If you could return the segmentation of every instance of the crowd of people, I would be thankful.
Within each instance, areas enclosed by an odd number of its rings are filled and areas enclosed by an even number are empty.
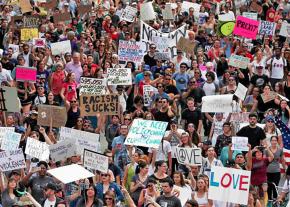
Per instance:
[[[59,162],[41,160],[25,155],[27,168],[0,173],[1,203],[3,207],[27,206],[60,207],[118,207],[122,206],[137,207],[231,207],[252,207],[271,206],[280,204],[286,206],[289,197],[290,177],[289,159],[283,150],[288,147],[287,136],[276,124],[276,118],[280,119],[286,126],[290,127],[290,73],[289,69],[290,57],[289,37],[280,35],[282,24],[290,22],[290,3],[286,0],[242,0],[238,1],[226,0],[191,0],[200,6],[199,12],[193,7],[184,12],[182,8],[182,1],[165,1],[157,0],[152,2],[156,18],[145,22],[159,32],[166,33],[174,31],[184,25],[187,30],[185,38],[189,40],[195,45],[194,50],[189,53],[178,48],[173,50],[172,56],[168,61],[154,56],[159,51],[155,43],[148,43],[142,63],[119,61],[118,46],[120,40],[135,42],[142,41],[140,34],[141,22],[140,9],[146,1],[115,1],[111,0],[91,1],[60,0],[48,2],[30,0],[31,7],[28,12],[24,12],[24,6],[14,1],[3,1],[1,5],[0,46],[1,51],[0,72],[0,86],[16,87],[21,107],[21,113],[1,112],[1,127],[15,127],[15,132],[22,134],[19,147],[24,151],[28,137],[53,145],[59,142],[60,128],[41,126],[37,124],[38,105],[64,106],[67,112],[67,120],[65,127],[101,135],[102,153],[109,158],[109,169],[106,173],[93,170],[94,177],[64,184],[47,173],[48,170],[71,164],[83,165],[81,155],[77,154]],[[79,101],[80,81],[81,77],[107,79],[107,68],[131,68],[132,85],[106,86],[106,94],[119,94],[120,111],[115,115],[105,115],[98,113],[93,116],[82,116]],[[251,171],[251,180],[247,205],[238,204],[210,199],[208,195],[211,168],[215,166]],[[257,13],[257,19],[276,23],[274,35],[259,35],[253,40],[234,35],[224,36],[218,32],[219,15],[228,15],[233,21],[244,12]],[[168,122],[168,126],[158,149],[138,146],[129,146],[124,144],[132,123],[136,119]],[[235,94],[239,83],[243,84],[247,89],[245,100],[234,96],[235,111],[229,112],[202,112],[203,97],[216,95]],[[32,40],[22,41],[20,30],[14,21],[16,16],[42,16],[38,26],[39,38],[45,38],[45,47],[37,47]],[[177,147],[192,148],[201,148],[203,157],[201,165],[185,165],[178,162],[175,151]],[[16,66],[33,67],[37,69],[36,82],[16,81]],[[59,42],[69,40],[71,44],[71,50],[64,53],[53,55],[50,47],[51,43]],[[232,136],[248,137],[248,152],[232,149]],[[239,68],[228,63],[232,54],[246,57],[250,60],[247,68]],[[122,13],[128,5],[138,10],[133,22],[128,22],[121,19]],[[163,9],[169,4],[173,14],[173,20],[163,19]],[[54,21],[55,16],[69,12],[71,18],[70,22]],[[149,102],[144,100],[144,88],[147,84],[153,87]],[[79,8],[83,5],[91,5],[90,10],[84,15],[80,15]],[[47,9],[52,2],[56,4]]]

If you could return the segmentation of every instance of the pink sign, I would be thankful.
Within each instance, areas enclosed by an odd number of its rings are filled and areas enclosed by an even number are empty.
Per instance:
[[[16,81],[27,81],[36,82],[36,78],[37,72],[36,68],[30,67],[25,67],[17,66],[16,69]]]
[[[253,20],[242,16],[238,16],[236,20],[236,23],[234,29],[233,34],[241,36],[247,38],[252,39],[256,39],[256,36],[258,32],[259,25],[259,21]]]

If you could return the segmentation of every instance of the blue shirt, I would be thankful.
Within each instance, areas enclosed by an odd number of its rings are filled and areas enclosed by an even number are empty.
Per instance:
[[[111,190],[115,192],[116,196],[116,202],[120,201],[124,201],[124,197],[120,189],[116,183],[112,182],[109,185],[109,190]],[[104,200],[103,185],[102,183],[97,183],[95,187],[97,194],[96,193],[97,198],[103,201]]]
[[[183,92],[184,91],[188,88],[187,87],[190,77],[187,73],[175,73],[175,75],[174,73],[172,77],[176,82],[176,87],[179,92]]]

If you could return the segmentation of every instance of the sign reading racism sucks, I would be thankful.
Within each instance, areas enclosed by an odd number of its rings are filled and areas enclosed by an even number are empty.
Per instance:
[[[16,80],[19,81],[27,81],[36,82],[36,76],[37,72],[36,68],[30,67],[16,66]]]
[[[11,171],[14,170],[26,168],[26,164],[24,156],[22,149],[16,149],[16,150],[0,152],[0,168],[1,172]]]
[[[259,34],[264,35],[274,35],[276,27],[276,23],[275,22],[271,22],[265,21],[261,20],[263,21],[260,21],[259,30]]]
[[[138,119],[134,119],[132,126],[130,128],[129,132],[125,141],[125,145],[129,145],[140,146],[158,148],[162,138],[164,134],[168,124],[167,122],[155,121]]]
[[[38,114],[37,121],[38,125],[45,126],[60,127],[65,125],[67,120],[67,112],[65,107],[56,106],[48,105],[39,105],[38,108]]]
[[[127,5],[125,9],[124,8],[120,17],[121,20],[124,20],[128,22],[133,22],[135,17],[136,17],[137,12],[137,8],[132,7],[128,5]]]
[[[75,155],[77,154],[76,149],[76,143],[75,139],[67,139],[62,141],[61,141],[55,144],[49,146],[50,154],[51,159],[55,162],[60,161]]]
[[[238,16],[236,20],[236,23],[234,29],[233,34],[241,36],[247,38],[252,39],[256,39],[256,34],[257,36],[259,26],[259,22],[255,20],[250,19],[242,16]]]
[[[175,155],[179,164],[180,164],[187,165],[185,164],[194,165],[202,165],[202,160],[201,149],[199,148],[192,148],[176,147],[176,150]]]
[[[216,166],[212,166],[211,169],[209,186],[208,199],[227,202],[231,202],[231,203],[247,205],[248,203],[249,186],[250,186],[251,171],[234,169],[235,168],[228,168]]]
[[[239,68],[245,69],[247,68],[249,63],[250,63],[250,59],[246,57],[240,56],[233,54],[230,57],[229,61],[229,65],[232,66]]]
[[[80,96],[80,109],[82,116],[91,116],[91,115],[95,116],[97,114],[95,113],[100,113],[104,115],[111,115],[118,114],[119,101],[119,97],[117,94],[99,95],[90,95],[84,94]]]
[[[49,148],[47,144],[43,142],[41,142],[35,139],[29,137],[28,136],[25,150],[25,154],[30,155],[32,157],[38,158],[39,160],[44,161],[48,161],[49,157]]]
[[[118,53],[120,62],[121,61],[131,61],[137,63],[141,63],[143,60],[143,58],[146,48],[144,44],[145,43],[140,42],[128,41],[120,40],[119,43]]]
[[[130,68],[108,68],[107,71],[107,75],[108,85],[132,85],[132,81],[131,70]]]
[[[227,94],[229,95],[218,95],[204,96],[202,99],[202,112],[232,112],[233,110],[232,102],[233,100],[233,95],[231,94]]]
[[[99,172],[107,173],[108,171],[108,157],[90,150],[84,149],[83,163],[85,168],[101,171]]]
[[[9,131],[6,132],[1,144],[1,149],[6,151],[10,150],[14,150],[18,149],[20,140],[21,138],[21,134]]]
[[[81,77],[80,82],[80,95],[84,94],[101,95],[105,94],[106,90],[106,79],[100,79],[84,77]]]

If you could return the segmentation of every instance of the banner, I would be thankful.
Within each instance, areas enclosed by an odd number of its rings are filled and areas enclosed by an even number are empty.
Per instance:
[[[228,94],[230,95],[214,95],[206,96],[202,97],[202,112],[232,112],[233,110],[232,102],[233,100],[233,94]]]
[[[137,8],[132,7],[128,5],[127,5],[125,9],[123,9],[123,10],[120,17],[121,20],[124,20],[128,22],[134,22],[134,20],[137,14]]]
[[[1,172],[11,171],[13,170],[22,169],[26,168],[26,164],[22,149],[16,149],[18,150],[6,151],[0,152],[0,168]]]
[[[228,36],[232,34],[234,29],[235,23],[234,21],[218,21],[217,34],[220,36]]]
[[[155,36],[166,37],[170,39],[169,44],[168,46],[172,57],[176,56],[176,46],[179,39],[186,36],[186,25],[184,25],[173,31],[169,33],[163,33],[159,31],[148,25],[142,21],[141,22],[140,41],[146,43],[146,51],[148,51],[150,43],[152,43],[154,35]]]
[[[286,22],[282,22],[282,24],[279,34],[280,36],[289,37],[290,35],[290,24]]]
[[[4,86],[0,89],[2,89],[4,97],[6,110],[9,112],[20,112],[21,107],[20,100],[19,100],[16,87],[8,87]],[[13,129],[14,132],[14,127],[12,127]],[[1,143],[1,139],[0,137],[0,141]]]
[[[84,153],[83,160],[84,167],[89,168],[87,169],[97,170],[101,172],[106,173],[108,172],[108,166],[109,164],[108,157],[90,150],[84,149]]]
[[[38,29],[36,28],[22,28],[21,31],[21,40],[24,41],[28,41],[34,39],[32,38],[37,38],[39,37],[38,33]]]
[[[239,83],[237,88],[234,94],[235,95],[242,100],[244,100],[246,96],[248,88],[243,85],[244,84]]]
[[[151,98],[153,94],[152,94],[154,90],[152,86],[150,85],[144,85],[143,88],[143,94],[144,106],[148,107],[149,105],[150,107],[152,99]]]
[[[249,147],[247,146],[248,142],[248,137],[244,137],[234,136],[232,138],[232,150],[247,151],[249,151]]]
[[[75,139],[67,139],[62,141],[61,141],[55,144],[49,146],[50,156],[50,157],[54,163],[55,162],[65,160],[65,159],[73,156],[77,154],[76,149],[76,143]]]
[[[158,148],[165,132],[168,124],[167,122],[155,121],[138,119],[134,119],[132,126],[130,128],[129,132],[125,141],[125,145],[130,145],[148,147]]]
[[[119,98],[118,94],[98,95],[90,95],[84,94],[80,96],[80,107],[81,115],[84,116],[94,116],[97,114],[95,113],[100,113],[103,115],[111,115],[118,114],[119,102]]]
[[[140,11],[140,18],[142,21],[146,21],[155,19],[156,18],[152,3],[153,2],[148,2],[141,4]]]
[[[259,34],[264,35],[269,35],[273,36],[275,34],[276,24],[275,22],[270,22],[261,20],[260,22],[259,29]]]
[[[241,36],[247,38],[252,39],[256,39],[256,36],[258,32],[259,22],[255,20],[250,19],[242,16],[237,16],[237,18],[233,33],[233,34]]]
[[[28,137],[27,139],[25,151],[25,154],[29,155],[38,159],[41,161],[48,161],[49,157],[49,149],[48,145],[44,142],[41,142],[35,139]]]
[[[1,144],[1,149],[6,151],[11,150],[17,150],[19,147],[20,140],[21,138],[21,134],[9,131],[6,132]]]
[[[106,91],[106,79],[100,79],[84,77],[81,77],[80,82],[80,90],[79,95],[85,94],[100,95],[104,95]]]
[[[30,67],[16,66],[16,81],[25,81],[36,82],[36,78],[37,70],[36,68]]]
[[[131,61],[136,63],[139,64],[143,61],[143,57],[146,50],[144,43],[140,42],[128,41],[120,40],[119,43],[118,53],[120,62],[121,61]]]
[[[249,12],[243,12],[242,15],[243,16],[250,19],[255,20],[257,20],[258,14],[257,13]]]
[[[246,57],[240,56],[233,54],[232,54],[229,59],[229,65],[232,66],[243,69],[246,69],[247,68],[249,63],[250,63],[250,59]]]
[[[57,128],[65,125],[67,121],[67,112],[65,107],[56,106],[50,105],[38,105],[38,114],[37,121],[38,125],[43,126],[48,126],[57,127]]]
[[[175,153],[178,163],[180,164],[187,165],[185,164],[192,165],[202,165],[202,160],[201,149],[199,148],[192,148],[176,147],[176,151]]]
[[[209,186],[208,199],[220,201],[229,202],[237,204],[247,205],[248,203],[249,186],[250,186],[251,171],[234,169],[235,168],[228,168],[216,166],[212,166],[211,169]]]
[[[154,36],[152,37],[152,41],[156,46],[156,48],[158,52],[167,52],[168,50],[168,46],[170,42],[170,39],[168,37],[164,37]]]
[[[69,53],[71,53],[71,45],[70,40],[66,40],[66,41],[57,42],[53,43],[50,43],[52,55],[59,55],[64,54],[68,52]]]
[[[189,54],[193,54],[194,53],[195,43],[191,42],[190,40],[183,37],[181,37],[177,43],[177,49],[179,49]]]
[[[132,80],[131,69],[129,68],[108,68],[107,71],[107,75],[108,85],[132,85]]]

